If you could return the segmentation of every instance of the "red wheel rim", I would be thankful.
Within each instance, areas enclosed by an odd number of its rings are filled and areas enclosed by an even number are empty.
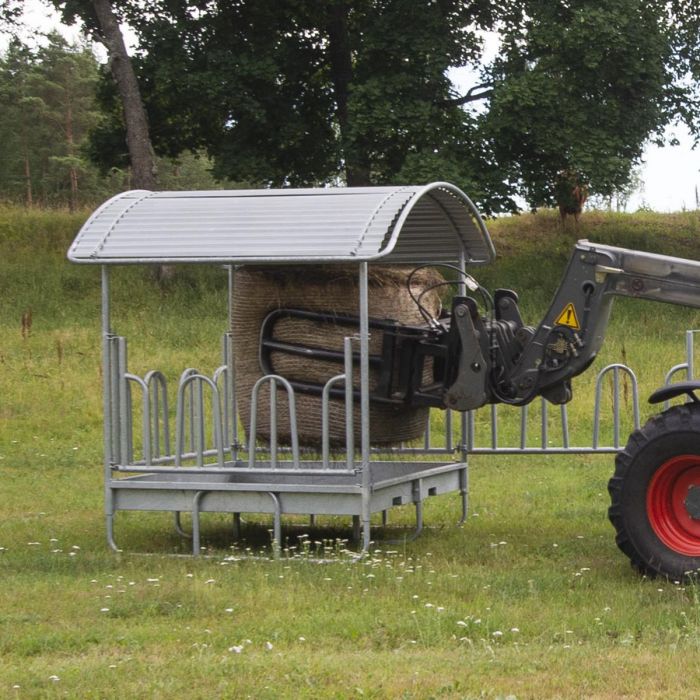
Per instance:
[[[650,524],[657,536],[667,547],[680,554],[693,557],[700,556],[700,519],[693,519],[685,502],[692,487],[700,487],[700,457],[696,455],[681,455],[668,460],[658,469],[649,485],[647,493],[647,512]]]

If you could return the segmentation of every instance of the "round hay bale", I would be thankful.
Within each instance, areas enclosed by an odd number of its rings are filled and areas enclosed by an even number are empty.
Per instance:
[[[247,434],[249,434],[251,395],[254,384],[262,375],[259,359],[260,330],[263,320],[273,310],[285,308],[359,316],[359,285],[357,268],[344,266],[254,267],[240,269],[236,272],[232,313],[234,356],[239,414]],[[425,322],[408,292],[406,282],[411,268],[370,267],[368,279],[369,318],[388,319],[409,325],[421,325]],[[429,409],[370,403],[370,431],[372,445],[388,445],[419,438],[424,431]],[[276,340],[342,352],[344,338],[358,331],[350,327],[295,318],[280,318],[275,325],[274,333]],[[306,381],[323,385],[331,377],[343,373],[343,364],[272,352],[271,359],[275,372],[291,381]],[[318,446],[321,441],[321,397],[297,391],[295,395],[298,437],[301,445]],[[329,434],[331,445],[345,445],[345,407],[343,398],[332,398],[329,407]],[[258,398],[257,435],[258,439],[270,439],[269,383],[261,387]],[[278,438],[282,443],[290,442],[289,410],[286,390],[277,388]],[[415,295],[443,280],[439,273],[430,268],[423,268],[412,277],[412,290]],[[432,315],[439,315],[440,299],[437,289],[423,295],[422,304]],[[360,407],[357,399],[354,406],[355,443],[360,444]],[[381,331],[370,336],[370,354],[379,354],[382,342]],[[370,369],[370,390],[377,385],[379,372]],[[353,385],[359,388],[359,366],[353,370]],[[432,368],[426,366],[426,376]]]

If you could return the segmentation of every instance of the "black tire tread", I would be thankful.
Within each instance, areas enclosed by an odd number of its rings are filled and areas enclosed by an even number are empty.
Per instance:
[[[662,561],[658,561],[643,554],[630,534],[623,504],[623,497],[626,485],[634,478],[638,459],[653,443],[662,438],[667,438],[669,434],[694,432],[698,434],[700,441],[700,404],[686,403],[671,408],[650,418],[645,425],[631,434],[624,449],[616,455],[614,473],[607,486],[611,501],[607,516],[616,530],[616,543],[620,550],[629,558],[632,565],[641,574],[653,577],[658,575],[674,578],[686,577],[687,572],[669,571]]]

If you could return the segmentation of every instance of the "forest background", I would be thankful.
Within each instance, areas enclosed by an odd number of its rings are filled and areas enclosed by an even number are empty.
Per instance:
[[[390,184],[448,180],[465,189],[487,215],[561,204],[573,185],[582,185],[598,205],[623,208],[640,181],[645,146],[674,144],[679,133],[696,142],[700,123],[700,10],[681,0],[642,3],[635,0],[559,2],[496,3],[440,1],[415,3],[402,0],[314,3],[290,0],[269,7],[254,3],[155,2],[146,7],[130,0],[53,2],[46,5],[82,28],[85,40],[73,45],[56,32],[30,42],[17,19],[31,2],[3,0],[4,31],[10,39],[0,62],[0,129],[4,146],[0,176],[0,199],[32,205],[77,207],[94,205],[117,191],[137,187],[168,189]],[[115,57],[96,11],[105,5],[129,37],[129,52],[148,126],[154,179],[144,184],[135,172],[128,142],[127,110],[114,73]],[[106,63],[95,59],[93,48],[101,44]]]

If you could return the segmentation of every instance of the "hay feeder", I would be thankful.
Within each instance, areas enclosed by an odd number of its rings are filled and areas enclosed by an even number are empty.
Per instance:
[[[451,183],[435,183],[425,186],[189,192],[130,191],[108,200],[87,220],[67,254],[72,262],[102,266],[102,315],[105,511],[108,543],[116,551],[115,514],[120,511],[165,511],[173,513],[177,530],[183,535],[180,513],[192,514],[192,554],[200,553],[200,515],[209,512],[232,513],[238,531],[241,513],[261,513],[273,516],[273,546],[279,547],[283,515],[349,515],[363,550],[369,547],[372,514],[381,513],[383,524],[391,507],[413,503],[416,513],[415,536],[422,529],[424,501],[428,496],[451,492],[460,494],[462,518],[466,517],[468,484],[466,416],[446,412],[444,437],[439,445],[431,438],[429,412],[399,417],[394,425],[376,412],[371,396],[372,370],[373,279],[379,274],[402,277],[404,266],[447,263],[463,267],[491,262],[495,253],[487,229],[470,199]],[[165,376],[155,369],[139,377],[128,370],[126,338],[113,331],[109,282],[113,266],[194,263],[225,266],[229,277],[229,317],[223,337],[221,366],[210,377],[187,368],[169,396]],[[338,371],[329,373],[313,410],[317,428],[311,441],[298,426],[309,417],[304,398],[285,375],[260,373],[254,381],[235,376],[258,359],[259,346],[240,338],[241,310],[253,304],[255,274],[284,276],[283,284],[302,286],[305,272],[321,269],[329,279],[348,278],[349,308],[359,320],[358,327],[337,331]],[[286,294],[265,294],[274,308],[284,306]],[[419,431],[391,436],[410,419]],[[389,422],[384,434],[379,436],[382,419]],[[390,317],[395,311],[384,306],[382,315]],[[323,293],[315,308],[324,307]]]

